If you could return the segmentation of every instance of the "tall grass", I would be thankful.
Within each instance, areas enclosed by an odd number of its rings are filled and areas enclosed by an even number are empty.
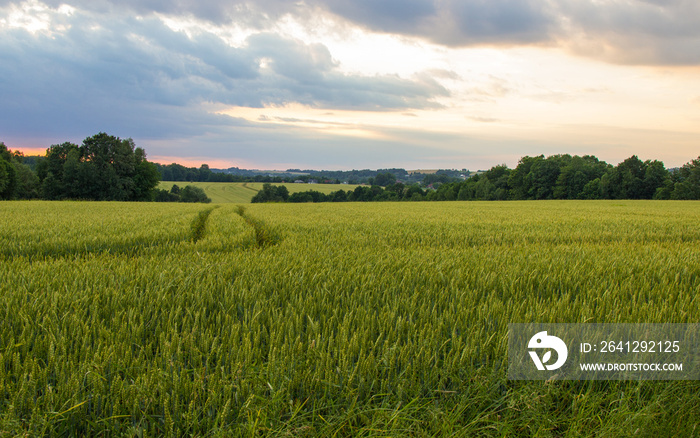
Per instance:
[[[699,382],[515,382],[506,380],[508,322],[698,322],[700,279],[700,205],[694,202],[559,202],[252,205],[241,211],[227,205],[209,212],[205,233],[193,242],[190,226],[203,207],[184,205],[13,202],[0,204],[0,322],[0,435],[289,436],[473,436],[697,436],[700,423]],[[285,236],[273,245],[254,245],[256,231],[246,216]],[[144,240],[149,245],[137,251],[117,250]],[[80,232],[69,228],[79,216]]]

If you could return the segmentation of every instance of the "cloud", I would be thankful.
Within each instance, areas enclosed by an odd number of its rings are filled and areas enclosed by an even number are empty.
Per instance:
[[[6,136],[29,132],[56,136],[78,131],[88,133],[110,129],[128,136],[171,137],[194,135],[243,122],[207,112],[206,105],[229,105],[257,107],[273,104],[299,103],[313,107],[346,108],[383,111],[436,107],[435,98],[449,95],[447,90],[429,77],[368,76],[341,73],[327,48],[321,44],[311,44],[269,33],[260,33],[250,36],[241,47],[233,47],[215,34],[204,31],[188,34],[172,30],[155,16],[143,17],[107,16],[78,10],[71,14],[52,13],[48,31],[31,32],[21,27],[0,26],[0,98],[0,129]]]
[[[563,47],[578,54],[615,63],[629,64],[700,65],[700,2],[692,0],[632,0],[628,1],[570,0],[413,0],[396,6],[397,0],[381,0],[357,2],[347,2],[339,0],[326,0],[321,2],[332,12],[374,31],[396,33],[423,38],[442,45],[457,47],[484,45],[519,46],[532,44]]]
[[[548,2],[536,0],[360,0],[353,1],[339,0],[309,0],[301,3],[270,0],[254,2],[232,1],[206,2],[208,9],[202,10],[201,2],[193,1],[189,2],[183,1],[175,2],[166,7],[162,2],[140,2],[133,0],[129,3],[137,10],[144,12],[149,9],[164,13],[181,13],[185,11],[198,17],[218,23],[226,21],[222,17],[231,20],[241,19],[236,14],[248,17],[259,16],[274,20],[286,14],[304,16],[310,11],[327,11],[346,20],[375,31],[423,37],[442,44],[462,46],[477,43],[522,43],[547,40],[549,29],[557,21]]]
[[[693,0],[458,0],[308,0],[296,2],[281,0],[172,0],[44,0],[45,4],[55,8],[67,3],[82,10],[107,15],[135,14],[147,17],[154,13],[177,17],[191,17],[221,26],[233,24],[261,31],[271,31],[280,20],[288,16],[301,23],[310,22],[322,15],[330,15],[373,31],[416,37],[446,46],[461,47],[480,45],[518,46],[533,44],[563,47],[578,54],[614,63],[637,64],[700,65],[700,2]],[[0,6],[18,2],[0,0]]]
[[[532,44],[563,47],[578,54],[615,63],[629,64],[700,65],[700,2],[692,0],[632,0],[628,1],[600,0],[415,0],[396,5],[397,0],[381,0],[357,2],[347,2],[340,0],[318,0],[330,11],[357,24],[379,32],[387,32],[423,38],[442,45],[457,47],[484,45],[519,46]]]
[[[237,157],[262,164],[272,157],[304,167],[324,164],[345,167],[374,162],[379,166],[397,166],[396,157],[454,156],[460,155],[448,148],[468,144],[481,155],[489,144],[474,138],[438,136],[462,103],[474,106],[474,131],[499,121],[482,115],[518,122],[507,113],[478,110],[477,103],[529,99],[551,99],[568,104],[575,98],[566,82],[548,80],[574,71],[539,64],[527,54],[541,51],[520,50],[522,64],[505,62],[497,50],[484,50],[480,58],[449,59],[465,53],[450,47],[547,45],[611,63],[700,65],[700,3],[689,0],[400,0],[304,0],[297,2],[278,0],[170,0],[31,0],[23,2],[0,0],[0,132],[4,139],[28,137],[76,141],[100,131],[132,138],[154,155]],[[296,108],[310,107],[324,110],[394,111],[403,118],[395,122],[396,131],[360,126],[356,130],[373,134],[361,139],[336,126],[306,118],[304,110],[282,119],[267,111],[268,119],[236,118],[222,114],[232,107],[288,106]],[[377,35],[364,33],[362,29],[408,37],[390,39],[424,48],[425,59],[386,51],[380,55],[388,67],[395,58],[409,65],[403,71],[427,70],[413,75],[373,75],[358,73],[365,65],[342,65],[339,60],[362,59],[351,39],[358,35],[370,42],[361,50],[381,50]],[[533,92],[526,67],[536,64],[534,75],[553,89],[542,88],[543,96]],[[605,86],[611,77],[591,78],[591,87]],[[423,121],[427,113],[439,122],[430,126]],[[422,109],[440,108],[447,107],[445,112],[418,112]],[[484,67],[470,69],[469,62],[482,62]],[[552,51],[557,60],[573,58]],[[460,65],[460,74],[436,68],[452,69]],[[506,147],[507,140],[492,145]],[[534,152],[541,145],[533,140]]]
[[[566,18],[566,25],[560,33],[563,45],[582,55],[603,59],[609,62],[631,64],[692,65],[700,64],[700,3],[690,0],[668,0],[661,1],[641,0],[621,2],[597,2],[590,0],[577,2],[558,1],[561,16]]]
[[[528,0],[492,0],[488,1],[470,0],[466,1],[456,0],[449,0],[444,2],[440,13],[433,22],[432,28],[432,34],[437,36],[434,41],[448,45],[461,46],[480,44],[519,45],[548,42],[557,26],[557,19],[550,7],[548,2]]]

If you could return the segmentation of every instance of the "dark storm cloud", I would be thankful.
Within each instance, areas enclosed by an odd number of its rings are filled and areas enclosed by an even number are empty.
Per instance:
[[[693,0],[639,0],[617,1],[571,0],[413,0],[406,2],[395,0],[384,0],[349,2],[338,0],[318,0],[334,13],[375,31],[396,33],[425,38],[436,43],[450,46],[491,45],[515,46],[532,44],[559,45],[580,54],[617,63],[682,65],[687,64],[700,65],[700,2]]]
[[[371,30],[418,37],[448,46],[493,45],[515,46],[529,44],[558,45],[583,55],[618,63],[657,64],[700,64],[700,3],[696,0],[631,0],[627,1],[567,0],[310,0],[303,1],[267,0],[248,1],[236,0],[44,0],[54,8],[66,3],[84,10],[115,14],[130,12],[147,15],[152,12],[180,16],[192,16],[220,25],[234,22],[261,30],[268,29],[283,15],[290,14],[302,20],[326,11]],[[0,0],[0,5],[12,3],[5,0]]]
[[[258,34],[250,37],[242,47],[235,49],[212,33],[189,35],[171,30],[155,17],[141,19],[113,17],[107,20],[90,13],[77,12],[69,18],[58,13],[56,19],[64,30],[32,33],[20,28],[0,28],[0,99],[0,131],[5,134],[33,132],[60,133],[74,131],[91,132],[111,127],[134,136],[173,136],[192,135],[232,123],[240,123],[228,117],[210,114],[201,109],[201,104],[221,104],[256,107],[272,104],[300,103],[318,107],[382,110],[433,107],[435,96],[444,96],[449,93],[436,82],[424,77],[405,79],[393,76],[368,77],[341,73],[326,47],[319,44],[310,45],[271,34]]]

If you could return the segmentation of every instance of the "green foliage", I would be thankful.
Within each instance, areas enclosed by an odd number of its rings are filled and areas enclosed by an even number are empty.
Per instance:
[[[199,203],[210,203],[211,199],[206,195],[203,189],[191,185],[187,185],[179,192],[180,202]]]
[[[193,167],[186,167],[175,163],[165,165],[161,164],[156,165],[163,181],[176,181],[205,182],[215,183],[220,182],[273,183],[292,183],[298,180],[305,184],[314,181],[324,184],[340,184],[341,181],[352,184],[365,183],[381,185],[388,185],[399,179],[417,184],[424,176],[418,173],[410,174],[404,169],[391,169],[338,171],[289,169],[271,174],[265,171],[240,169],[236,167],[225,169],[210,169],[207,164],[202,164],[199,168]],[[378,182],[374,181],[379,176]]]
[[[131,139],[124,140],[102,133],[84,140],[81,146],[69,143],[50,146],[44,160],[33,156],[29,161],[36,170],[35,176],[31,167],[23,163],[25,157],[10,151],[0,142],[0,199],[29,199],[39,197],[47,199],[124,200],[174,202],[212,202],[206,192],[210,190],[216,202],[246,202],[252,194],[252,203],[283,202],[301,203],[338,202],[490,200],[585,199],[700,199],[700,181],[698,159],[673,172],[666,170],[662,162],[655,160],[642,161],[635,155],[614,167],[591,156],[562,155],[523,157],[514,170],[502,164],[464,180],[456,177],[470,172],[440,172],[423,176],[423,183],[430,187],[425,191],[416,184],[406,184],[397,181],[397,175],[409,177],[403,169],[388,169],[384,171],[358,171],[372,186],[358,186],[350,191],[327,189],[332,186],[317,185],[311,190],[300,189],[300,184],[277,185],[253,183],[231,186],[213,184],[189,185],[180,193],[155,188],[162,173],[170,179],[200,181],[212,181],[219,177],[205,163],[197,169],[174,164],[165,166],[148,163],[144,150],[136,147]],[[252,179],[283,182],[282,178],[257,175]],[[299,178],[311,180],[308,175]]]
[[[12,162],[13,161],[11,152],[7,148],[4,143],[0,142],[0,200],[5,199],[12,199],[17,183],[17,178],[15,169]]]
[[[685,165],[676,172],[674,172],[672,180],[674,184],[673,187],[673,191],[670,196],[671,199],[692,199],[696,200],[700,199],[700,156]]]
[[[146,154],[144,150],[140,148],[136,148],[134,152],[136,163],[133,178],[134,192],[133,196],[135,200],[144,201],[152,200],[153,193],[160,180],[160,176],[154,163],[148,162],[146,159]]]
[[[11,184],[13,180],[13,176],[11,172],[11,165],[7,162],[1,159],[0,160],[0,199],[9,199],[12,188]]]
[[[162,189],[155,189],[154,200],[156,202],[179,202],[180,198],[179,193],[174,192],[174,190],[177,186],[175,185],[171,191],[166,190]]]
[[[516,168],[511,170],[505,165],[495,166],[487,171],[462,181],[433,184],[436,188],[425,191],[416,186],[406,186],[400,182],[383,187],[377,186],[359,186],[349,194],[325,195],[312,191],[293,194],[288,201],[297,203],[310,202],[349,201],[361,202],[410,200],[408,201],[499,200],[578,199],[700,199],[700,171],[697,159],[670,175],[661,161],[643,161],[634,155],[614,168],[592,156],[572,156],[566,155],[523,157]],[[256,202],[265,202],[265,196],[256,197]],[[428,179],[437,181],[438,176]],[[284,202],[277,198],[274,202]]]
[[[435,172],[437,173],[427,174],[423,177],[422,184],[425,186],[431,186],[436,187],[442,184],[459,181],[456,177],[452,177],[446,173],[442,172]]]
[[[396,183],[396,177],[393,173],[389,172],[382,173],[378,173],[376,177],[369,179],[369,185],[376,185],[384,187],[387,186],[392,185]]]
[[[293,194],[289,197],[288,202],[295,203],[304,203],[313,202],[314,198],[313,197],[313,191],[308,191],[306,192],[298,192]],[[317,193],[319,192],[314,192]]]
[[[278,186],[274,186],[269,183],[265,183],[260,191],[259,190],[251,200],[252,203],[277,202],[284,202],[288,201],[289,197],[289,191],[286,186],[282,185]]]
[[[14,199],[32,199],[39,198],[40,194],[40,183],[38,178],[28,165],[23,164],[18,161],[13,162],[16,178],[16,185],[14,193]]]
[[[69,143],[51,146],[47,151],[45,160],[37,166],[37,174],[41,182],[42,197],[46,199],[82,199],[97,200],[142,201],[153,200],[154,190],[159,180],[159,174],[154,164],[147,161],[145,152],[141,148],[137,148],[131,139],[123,140],[103,133],[84,139],[82,146]]]
[[[198,203],[210,203],[213,201],[206,194],[202,188],[191,185],[188,185],[181,189],[178,185],[173,185],[169,191],[164,189],[156,189],[154,193],[153,200],[157,202],[175,202]]]
[[[609,167],[606,163],[600,161],[595,157],[586,155],[582,157],[578,156],[568,157],[566,155],[563,161],[565,163],[562,167],[553,191],[554,198],[559,199],[596,199],[600,197],[598,192],[597,183],[592,183],[605,174]],[[589,183],[593,184],[587,187]]]

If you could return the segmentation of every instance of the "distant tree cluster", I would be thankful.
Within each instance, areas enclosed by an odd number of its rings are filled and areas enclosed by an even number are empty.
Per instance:
[[[207,196],[203,189],[192,185],[188,185],[181,189],[178,185],[173,185],[170,191],[163,189],[156,189],[154,200],[157,202],[174,202],[197,203],[209,203],[213,200]]]
[[[393,169],[337,171],[288,169],[283,172],[271,174],[264,171],[241,169],[234,167],[227,169],[211,169],[207,164],[203,164],[199,167],[188,167],[175,163],[165,165],[156,163],[162,181],[217,182],[251,182],[274,183],[287,183],[300,182],[305,183],[316,182],[326,184],[339,184],[343,182],[351,184],[364,184],[385,186],[399,180],[406,182],[419,182],[425,177],[433,178],[432,176],[415,173],[411,175],[404,169]],[[449,178],[450,182],[455,180],[454,176]]]
[[[426,174],[423,178],[421,183],[425,186],[437,186],[448,183],[457,182],[461,181],[461,179],[453,176],[451,176],[447,173],[442,171],[437,172],[432,174]]]
[[[320,178],[335,179],[352,184],[364,184],[386,186],[398,180],[406,181],[419,182],[423,175],[419,175],[411,176],[404,168],[392,168],[373,170],[368,169],[344,171],[307,171],[315,178]]]
[[[188,167],[175,163],[165,165],[156,163],[156,165],[162,181],[187,182],[251,182],[274,183],[291,183],[296,180],[300,180],[305,183],[309,181],[312,177],[308,175],[294,175],[284,174],[280,176],[266,175],[243,169],[231,168],[225,171],[218,169],[213,170],[206,164],[202,164],[199,168],[195,167]],[[324,179],[322,182],[327,183],[340,183],[340,181]]]
[[[279,202],[287,202],[289,198],[289,192],[286,186],[274,186],[269,183],[265,183],[260,191],[252,198],[251,202],[254,203]]]
[[[203,164],[199,167],[188,167],[175,163],[165,165],[156,163],[162,181],[188,182],[247,182],[270,183],[292,183],[297,182],[308,183],[339,184],[343,183],[377,185],[384,187],[399,181],[407,185],[420,183],[425,186],[433,187],[444,183],[461,181],[471,173],[467,170],[445,169],[432,173],[425,174],[417,172],[410,173],[404,169],[398,168],[371,170],[370,169],[341,171],[288,169],[284,171],[272,173],[268,171],[241,169],[237,167],[233,167],[226,169],[212,169],[207,164]]]
[[[67,142],[49,147],[44,157],[24,157],[22,153],[9,151],[4,144],[0,142],[0,199],[31,199],[38,198],[50,200],[75,199],[87,200],[138,201],[153,201],[157,193],[155,188],[160,180],[160,175],[155,164],[146,160],[146,153],[142,148],[136,147],[132,139],[122,139],[102,133],[85,139],[81,145]],[[191,194],[192,189],[188,189],[186,199],[199,196],[199,193]]]
[[[205,182],[209,182],[213,173],[207,164],[202,164],[200,168],[192,167],[188,167],[175,163],[166,165],[155,163],[156,168],[160,175],[162,181],[174,181]]]
[[[384,187],[391,185],[396,183],[397,179],[394,173],[386,172],[383,173],[378,173],[376,177],[371,178],[370,177],[368,181],[370,185],[376,185]]]
[[[424,200],[425,192],[417,184],[409,186],[399,183],[389,185],[384,188],[378,185],[368,186],[359,186],[352,190],[339,190],[326,194],[315,190],[311,190],[289,194],[288,189],[284,186],[275,186],[269,183],[265,183],[262,188],[250,201],[254,203],[275,202],[306,203],[307,202],[362,202],[385,201],[416,200]]]
[[[313,190],[295,193],[285,199],[266,200],[263,196],[253,202],[336,202],[357,201],[361,202],[392,201],[501,200],[582,199],[700,199],[700,158],[691,161],[679,169],[667,170],[661,161],[653,160],[642,161],[635,155],[615,166],[610,165],[593,156],[552,155],[546,158],[541,155],[536,157],[524,156],[515,169],[510,169],[505,165],[499,165],[465,180],[456,180],[438,176],[433,178],[436,189],[424,189],[417,184],[408,185],[398,182],[381,187],[377,185],[369,186],[359,186],[353,191],[337,191],[327,195]],[[268,192],[274,192],[276,188],[269,184]]]

